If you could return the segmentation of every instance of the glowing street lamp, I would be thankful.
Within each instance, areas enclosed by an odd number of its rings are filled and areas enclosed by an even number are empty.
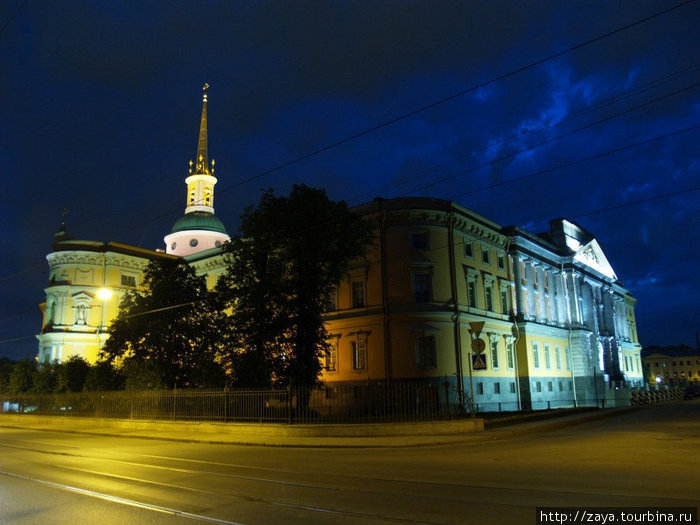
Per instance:
[[[108,300],[112,297],[113,293],[111,289],[104,287],[101,288],[97,290],[97,297],[101,300],[105,301]]]

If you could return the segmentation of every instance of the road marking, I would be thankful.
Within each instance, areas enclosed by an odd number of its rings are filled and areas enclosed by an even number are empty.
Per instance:
[[[242,523],[229,521],[192,513],[170,508],[136,501],[111,495],[58,483],[24,476],[4,471],[0,471],[1,475],[38,483],[54,487],[59,489],[111,502],[163,513],[170,514],[213,523],[217,523],[227,525],[243,525]]]

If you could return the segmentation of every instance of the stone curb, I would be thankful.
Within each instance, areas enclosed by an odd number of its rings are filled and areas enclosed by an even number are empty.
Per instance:
[[[477,443],[507,439],[530,434],[554,431],[563,428],[640,410],[660,407],[669,403],[597,410],[574,415],[568,415],[528,422],[515,422],[484,431],[484,419],[419,423],[324,425],[278,425],[274,424],[256,425],[232,423],[193,423],[153,421],[103,420],[88,418],[0,414],[0,427],[29,429],[90,435],[110,436],[180,442],[250,446],[266,446],[300,448],[397,448]]]

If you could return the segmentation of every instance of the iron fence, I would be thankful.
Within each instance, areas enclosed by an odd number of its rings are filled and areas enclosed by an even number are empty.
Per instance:
[[[26,394],[2,397],[1,411],[7,412],[106,418],[236,422],[317,423],[394,422],[436,420],[452,418],[462,412],[452,403],[450,393],[441,387],[420,383],[337,384],[320,387],[277,390],[234,390],[212,391],[191,390],[90,392],[55,394]]]
[[[0,395],[0,412],[8,412],[107,418],[234,422],[321,423],[398,422],[440,420],[469,415],[471,411],[470,401],[465,395],[461,400],[455,388],[444,383],[439,385],[420,382],[390,382],[392,383],[334,384],[312,388],[252,390],[225,390],[213,391],[191,390],[91,392],[47,394]],[[574,407],[596,407],[625,406],[660,402],[684,397],[682,389],[655,390],[636,388],[602,392],[598,399],[568,399],[532,400],[530,408],[534,410],[560,409]],[[512,412],[520,410],[517,399],[496,401],[478,399],[473,404],[474,413]],[[609,396],[621,393],[625,394],[618,399]]]

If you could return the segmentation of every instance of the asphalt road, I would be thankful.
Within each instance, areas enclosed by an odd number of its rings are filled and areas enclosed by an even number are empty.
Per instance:
[[[90,524],[193,523],[197,521],[250,524],[295,523],[350,523],[535,524],[535,508],[539,506],[674,506],[697,506],[700,496],[700,399],[642,410],[549,432],[496,441],[458,445],[386,449],[343,449],[293,448],[198,444],[129,438],[90,436],[56,432],[0,428],[0,524]]]

